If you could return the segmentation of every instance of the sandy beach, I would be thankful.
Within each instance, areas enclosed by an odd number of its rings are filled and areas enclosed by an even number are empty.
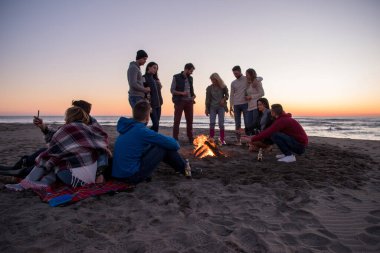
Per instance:
[[[161,164],[151,182],[138,185],[133,192],[124,192],[87,199],[72,205],[54,208],[43,202],[32,192],[11,192],[3,187],[9,178],[1,177],[0,190],[0,252],[211,252],[380,252],[380,141],[310,137],[310,144],[305,154],[297,157],[297,163],[286,164],[277,162],[274,157],[279,152],[276,147],[271,153],[264,153],[264,162],[257,162],[255,153],[249,153],[246,146],[228,145],[222,148],[227,157],[197,159],[192,156],[193,146],[186,143],[185,132],[182,128],[180,139],[182,147],[181,152],[190,162],[193,168],[202,169],[203,174],[190,180],[176,175],[167,165]],[[30,154],[45,145],[40,131],[31,124],[0,124],[0,165],[12,165],[23,155]],[[115,126],[105,126],[112,145],[117,135]],[[226,141],[232,144],[234,135],[228,131]],[[208,134],[206,129],[195,129],[196,134]],[[164,128],[160,132],[171,135],[171,128]]]

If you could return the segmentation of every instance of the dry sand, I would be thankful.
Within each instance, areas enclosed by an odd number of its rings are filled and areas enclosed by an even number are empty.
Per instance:
[[[203,175],[190,180],[177,176],[166,165],[161,165],[150,183],[142,183],[132,192],[125,192],[88,199],[66,207],[51,208],[31,192],[16,193],[8,191],[0,183],[0,225],[0,252],[197,252],[380,252],[380,141],[373,141],[312,137],[305,155],[297,157],[297,162],[290,164],[278,163],[274,157],[278,150],[264,154],[264,162],[258,162],[255,158],[256,153],[249,153],[246,147],[227,146],[222,149],[229,157],[196,159],[191,156],[192,147],[184,142],[180,152],[190,159],[192,167],[203,169]],[[29,154],[44,145],[40,131],[31,125],[11,124],[0,124],[0,165],[11,165],[22,155]],[[113,143],[117,135],[114,127],[105,127]],[[230,131],[227,135],[227,142],[233,142],[233,135]],[[170,135],[171,128],[166,128],[161,131]],[[180,140],[186,140],[182,129]],[[197,129],[196,134],[207,132]]]

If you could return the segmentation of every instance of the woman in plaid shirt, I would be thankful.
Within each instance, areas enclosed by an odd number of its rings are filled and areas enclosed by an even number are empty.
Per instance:
[[[109,152],[108,147],[108,136],[101,127],[88,126],[90,119],[89,115],[78,107],[74,106],[67,109],[65,119],[65,124],[56,131],[48,145],[48,149],[39,155],[36,159],[36,165],[28,176],[18,184],[14,185],[7,185],[7,188],[15,190],[22,190],[32,188],[45,188],[55,182],[57,177],[65,183],[75,187],[90,183],[94,183],[95,181],[97,166],[96,162],[100,153]]]

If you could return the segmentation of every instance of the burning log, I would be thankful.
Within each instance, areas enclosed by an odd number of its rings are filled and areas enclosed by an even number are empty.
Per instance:
[[[200,158],[202,158],[208,156],[224,156],[223,152],[219,149],[215,142],[211,139],[208,139],[206,135],[201,135],[196,138],[194,142],[195,146],[195,149],[193,153],[195,157]]]
[[[208,151],[207,147],[203,145],[202,146],[195,150],[194,154],[196,157],[200,157],[200,158],[204,157],[204,156]]]
[[[218,147],[213,141],[212,143],[208,141],[204,141],[206,142],[203,144],[207,145],[216,156],[223,156],[223,153],[220,152]]]

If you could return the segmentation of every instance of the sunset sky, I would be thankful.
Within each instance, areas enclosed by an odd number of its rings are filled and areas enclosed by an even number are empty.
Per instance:
[[[137,50],[144,49],[149,55],[148,61],[156,61],[159,66],[159,75],[162,82],[164,100],[163,115],[173,115],[170,88],[172,76],[181,71],[187,62],[192,62],[196,68],[193,75],[196,95],[196,113],[203,115],[204,109],[205,89],[210,83],[209,76],[214,72],[218,72],[228,86],[234,79],[231,69],[234,65],[240,65],[244,71],[252,66],[262,78],[265,95],[271,103],[281,103],[286,110],[298,116],[349,116],[358,115],[369,116],[380,115],[380,0],[344,0],[254,1],[200,0],[186,1],[178,0],[146,1],[50,0],[0,0],[0,115],[34,115],[39,109],[42,115],[62,115],[73,99],[85,99],[93,104],[92,115],[131,115],[131,110],[128,101],[128,85],[126,73],[130,61],[134,61]]]

